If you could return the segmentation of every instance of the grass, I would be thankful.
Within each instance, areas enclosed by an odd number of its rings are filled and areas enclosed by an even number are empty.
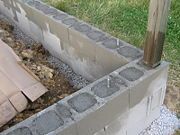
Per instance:
[[[148,14],[149,0],[45,0],[46,2],[59,9],[64,11],[97,27],[107,32],[112,34],[114,36],[126,41],[138,47],[143,48],[144,41],[146,33],[147,22]],[[178,82],[180,79],[180,21],[180,0],[172,0],[170,15],[169,16],[168,27],[165,44],[164,46],[163,59],[171,63],[170,74],[170,80],[175,80],[178,88],[180,88],[180,84]]]
[[[149,0],[44,0],[57,8],[77,17],[105,31],[138,47],[143,47],[144,40],[146,32],[147,21],[148,15],[148,8]],[[168,29],[166,37],[166,40],[164,48],[163,59],[172,63],[174,66],[179,67],[180,65],[180,7],[180,0],[172,0],[171,11],[169,16]]]

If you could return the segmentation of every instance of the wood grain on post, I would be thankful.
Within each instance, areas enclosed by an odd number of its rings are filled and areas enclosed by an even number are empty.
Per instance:
[[[170,7],[170,0],[150,0],[149,15],[147,32],[145,44],[144,51],[144,56],[143,60],[146,66],[155,67],[159,65],[160,64],[163,48],[165,37],[166,28],[167,28],[168,15]]]

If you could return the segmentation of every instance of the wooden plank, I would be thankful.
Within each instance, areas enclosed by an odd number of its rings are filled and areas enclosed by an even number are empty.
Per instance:
[[[17,113],[15,109],[9,101],[10,100],[6,100],[5,102],[0,105],[0,127],[7,123],[9,121],[14,117],[15,117],[15,116]]]
[[[165,34],[167,26],[168,15],[170,7],[170,0],[150,0],[149,15],[147,31],[146,40],[144,50],[144,56],[143,60],[146,65],[151,67],[155,67],[159,65],[160,64],[163,48],[165,38]]]

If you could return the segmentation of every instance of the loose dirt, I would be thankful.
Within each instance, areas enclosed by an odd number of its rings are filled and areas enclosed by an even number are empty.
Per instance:
[[[58,71],[56,67],[53,67],[48,61],[49,56],[50,58],[50,54],[43,48],[41,44],[35,42],[28,46],[25,42],[25,41],[18,39],[14,33],[13,34],[14,28],[12,25],[7,22],[3,20],[0,20],[0,39],[1,39],[11,47],[15,52],[22,60],[25,65],[38,77],[42,84],[47,87],[49,91],[44,95],[34,102],[33,103],[29,101],[29,104],[26,110],[21,113],[20,113],[13,119],[4,126],[4,127],[0,128],[0,132],[22,121],[36,113],[39,112],[44,109],[60,100],[78,90],[79,89],[76,89],[71,85],[66,77]]]

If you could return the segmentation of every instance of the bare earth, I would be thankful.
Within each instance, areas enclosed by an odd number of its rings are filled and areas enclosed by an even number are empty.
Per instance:
[[[40,79],[42,84],[47,87],[49,91],[44,95],[36,101],[32,103],[29,100],[29,104],[26,110],[21,113],[20,113],[12,120],[7,124],[4,127],[0,128],[0,132],[22,121],[36,113],[39,112],[44,109],[60,100],[76,91],[70,84],[68,80],[65,77],[65,76],[58,72],[55,67],[53,67],[48,63],[47,59],[50,54],[46,51],[43,48],[41,44],[36,43],[30,46],[25,45],[25,43],[21,40],[16,39],[14,35],[13,34],[13,26],[11,26],[8,22],[0,20],[0,38],[11,47],[12,47],[16,54],[22,59],[24,64]]]

